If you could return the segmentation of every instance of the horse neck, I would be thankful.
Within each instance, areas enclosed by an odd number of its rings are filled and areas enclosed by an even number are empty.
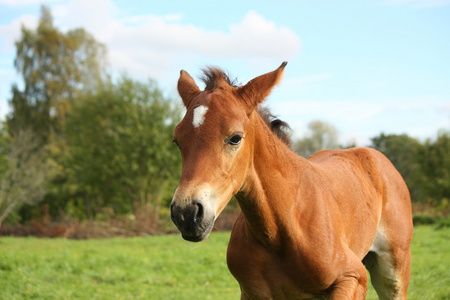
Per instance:
[[[308,167],[309,162],[291,151],[286,145],[277,138],[263,122],[259,116],[253,116],[251,140],[253,147],[246,178],[237,198],[246,221],[247,233],[251,235],[261,243],[273,245],[280,242],[282,234],[289,232],[291,226],[295,226],[295,216],[289,216],[297,211],[291,208],[297,205],[296,201],[299,188],[299,178],[302,169]]]

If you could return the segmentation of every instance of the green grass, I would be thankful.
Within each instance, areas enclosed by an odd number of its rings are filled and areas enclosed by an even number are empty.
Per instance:
[[[80,240],[21,238],[0,238],[0,299],[239,299],[240,294],[238,285],[226,268],[226,249],[230,233],[213,233],[206,242],[194,244],[183,241],[179,235],[124,239]],[[413,260],[409,299],[450,299],[450,228],[436,230],[430,226],[420,226],[415,228],[415,234],[413,242]],[[367,299],[377,299],[372,288]]]

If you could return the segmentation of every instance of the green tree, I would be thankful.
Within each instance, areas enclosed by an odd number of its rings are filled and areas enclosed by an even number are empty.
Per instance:
[[[150,206],[157,212],[164,198],[168,199],[174,190],[180,162],[179,155],[171,143],[174,126],[179,120],[180,112],[170,101],[165,98],[154,82],[145,84],[123,77],[117,84],[107,83],[96,93],[86,94],[75,103],[66,123],[64,133],[67,140],[68,153],[65,167],[71,170],[69,180],[81,196],[87,219],[92,217],[99,207],[109,207],[117,213],[128,212],[146,205]]]
[[[384,154],[393,164],[403,177],[410,191],[411,195],[412,201],[423,201],[425,197],[423,187],[423,182],[425,178],[419,159],[419,155],[422,150],[422,144],[417,140],[405,134],[399,135],[393,135],[395,134],[387,135],[383,133],[378,136],[371,139],[372,143],[371,147],[375,148]]]
[[[432,199],[436,203],[447,199],[447,202],[450,198],[450,131],[446,130],[441,130],[438,134],[437,139],[435,140],[428,139],[422,148],[420,154],[420,160],[419,161],[422,167],[423,173],[426,177],[423,183],[426,196]]]
[[[12,89],[13,95],[10,104],[12,111],[8,118],[9,130],[14,134],[26,128],[31,129],[42,139],[43,143],[47,142],[51,134],[58,133],[72,102],[77,98],[79,94],[88,90],[94,90],[101,78],[104,71],[105,47],[97,42],[89,33],[82,29],[71,30],[64,34],[54,27],[51,12],[47,7],[42,6],[41,15],[37,29],[33,30],[22,26],[20,40],[16,42],[16,56],[14,64],[17,71],[21,74],[23,81],[23,91],[15,84]]]
[[[320,121],[316,120],[309,123],[308,126],[309,131],[305,137],[294,142],[294,151],[300,155],[304,157],[308,157],[316,152],[321,150],[328,149],[339,148],[338,141],[337,142],[338,136],[337,129],[332,125],[325,122]]]

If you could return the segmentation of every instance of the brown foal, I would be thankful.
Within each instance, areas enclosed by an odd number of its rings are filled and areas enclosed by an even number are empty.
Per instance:
[[[180,148],[182,159],[182,175],[171,205],[171,217],[185,239],[196,242],[204,240],[210,233],[215,220],[234,194],[243,210],[234,226],[228,248],[227,261],[230,270],[241,286],[241,299],[301,299],[319,297],[334,299],[365,299],[368,283],[367,268],[380,299],[406,299],[410,273],[410,244],[413,232],[410,195],[404,180],[387,158],[375,150],[368,148],[357,148],[345,150],[323,150],[306,159],[295,154],[281,139],[283,132],[275,122],[267,123],[259,105],[281,79],[286,63],[283,63],[277,70],[255,78],[242,87],[234,86],[225,73],[213,67],[205,71],[205,90],[201,91],[187,72],[181,71],[177,89],[186,108],[186,114],[174,131],[174,141]]]

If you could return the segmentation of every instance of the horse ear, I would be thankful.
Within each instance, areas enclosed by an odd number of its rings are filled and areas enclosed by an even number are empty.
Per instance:
[[[185,106],[187,108],[192,102],[201,92],[196,84],[194,80],[186,71],[182,70],[181,70],[177,88],[178,88],[179,95],[180,95]]]
[[[273,87],[278,84],[281,79],[284,72],[284,69],[288,62],[283,62],[278,69],[255,78],[250,81],[244,86],[237,89],[237,92],[240,97],[245,103],[247,107],[247,113],[250,114],[256,107],[259,103],[263,102],[270,93]]]

